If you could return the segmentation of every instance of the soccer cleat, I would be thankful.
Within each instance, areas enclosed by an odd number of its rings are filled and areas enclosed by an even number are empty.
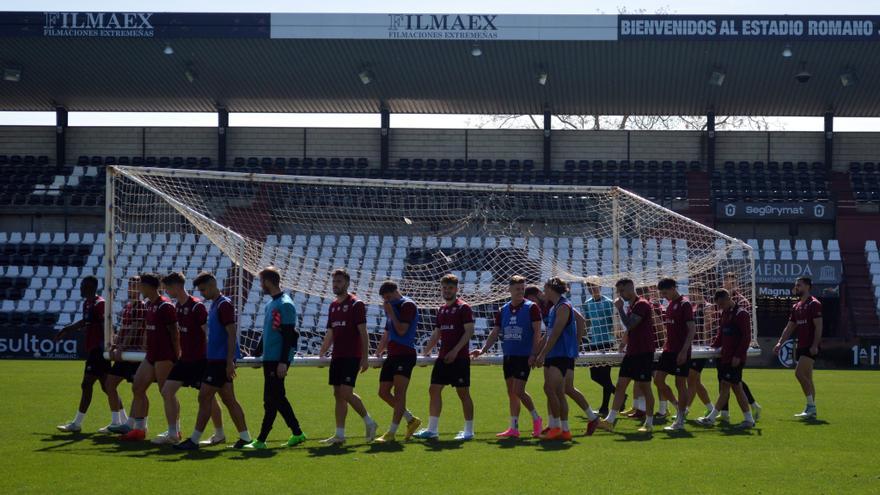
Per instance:
[[[558,440],[561,438],[563,431],[557,427],[553,427],[548,430],[546,434],[542,435],[542,440],[547,440],[549,441]]]
[[[81,426],[75,422],[71,422],[67,424],[59,425],[55,428],[62,432],[73,433],[77,433],[81,431]]]
[[[520,434],[519,430],[515,428],[508,428],[508,429],[495,435],[498,438],[519,438]]]
[[[757,403],[753,403],[755,404],[751,407],[752,415],[755,423],[759,420],[762,411],[762,407]]]
[[[646,418],[646,412],[641,410],[635,410],[633,413],[626,415],[629,418],[638,420],[642,420]]]
[[[459,441],[468,441],[473,439],[475,434],[462,431],[459,431],[454,438],[454,440]]]
[[[427,429],[424,429],[419,431],[414,434],[414,438],[426,440],[430,440],[439,438],[438,432],[433,432]]]
[[[298,435],[292,435],[288,440],[285,445],[288,447],[293,447],[302,443],[307,440],[305,433],[302,433]]]
[[[645,423],[636,431],[643,433],[652,433],[653,431],[653,425],[652,425]]]
[[[724,410],[720,412],[719,420],[726,423],[729,423],[730,419],[729,412],[728,410]]]
[[[817,417],[817,409],[815,405],[808,405],[803,412],[794,415],[794,417],[801,419],[813,419]]]
[[[597,427],[609,432],[613,431],[615,425],[614,422],[607,421],[606,419],[600,419],[597,425]]]
[[[620,413],[620,415],[628,417],[633,417],[631,416],[635,414],[639,411],[637,409],[633,407]]]
[[[672,432],[679,431],[684,431],[685,427],[684,422],[674,421],[671,425],[664,427],[664,431]]]
[[[242,449],[252,441],[247,441],[243,439],[239,438],[236,442],[236,443],[231,446],[231,448],[236,449]]]
[[[225,443],[226,439],[225,436],[217,436],[215,432],[215,434],[211,436],[208,440],[199,441],[199,445],[204,446],[211,446],[220,444]]]
[[[191,438],[187,438],[186,440],[177,444],[173,445],[173,448],[177,450],[188,451],[193,451],[199,449],[199,445],[193,442]]]
[[[412,419],[407,422],[407,426],[406,431],[405,440],[410,440],[421,425],[422,421],[418,418],[413,416]]]
[[[253,440],[252,442],[248,443],[241,448],[244,450],[263,450],[267,449],[266,443],[258,440]]]
[[[701,426],[707,427],[711,427],[715,425],[716,420],[707,416],[703,417],[701,417],[697,418],[696,423],[700,425]]]
[[[365,434],[365,441],[368,443],[372,442],[376,437],[377,430],[378,428],[378,424],[374,422],[370,422],[372,423],[366,425]]]
[[[396,442],[396,434],[389,431],[386,431],[385,433],[374,440],[374,443],[380,443],[378,444],[388,443],[392,443]]]
[[[602,421],[600,417],[597,417],[593,420],[589,421],[585,433],[586,436],[592,436],[599,425],[600,421]]]
[[[654,413],[653,417],[655,422],[664,422],[668,419],[669,415],[669,413],[662,413],[662,414],[658,412],[659,413]]]
[[[151,439],[151,443],[156,445],[169,444],[175,444],[180,443],[181,439],[181,435],[179,432],[173,436],[169,435],[169,431],[166,431]]]
[[[537,417],[539,418],[533,420],[533,425],[532,438],[536,438],[540,436],[542,432],[543,420],[541,417]]]
[[[607,416],[609,411],[607,407],[605,408],[600,408],[599,413],[599,414],[601,417],[605,417]]]
[[[570,431],[563,431],[559,437],[560,441],[572,441],[572,435]]]
[[[137,429],[133,429],[127,433],[120,435],[119,440],[124,441],[141,441],[145,440],[146,436],[146,430]]]
[[[130,432],[133,428],[126,423],[116,424],[108,426],[107,428],[110,433],[117,434],[121,435]]]
[[[740,430],[750,429],[754,427],[756,422],[752,421],[745,420],[740,423],[733,428]]]
[[[343,437],[339,437],[335,435],[333,436],[328,438],[321,441],[322,444],[329,445],[342,445],[345,443],[346,439]]]
[[[104,434],[108,434],[113,433],[111,429],[111,427],[116,426],[113,422],[97,430],[97,433]]]
[[[542,429],[538,436],[538,438],[543,438],[549,432],[551,428],[549,426]]]

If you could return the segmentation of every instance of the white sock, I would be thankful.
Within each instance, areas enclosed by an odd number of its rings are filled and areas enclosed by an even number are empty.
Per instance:
[[[645,426],[653,426],[653,415],[647,415],[645,419]]]
[[[246,442],[251,442],[252,440],[248,430],[244,430],[239,432],[240,439]]]
[[[613,410],[610,410],[606,418],[606,421],[612,423],[616,420],[618,414],[617,410],[611,409]]]
[[[433,433],[438,433],[439,423],[439,417],[437,416],[429,416],[428,432],[429,431]]]
[[[134,423],[134,429],[142,430],[146,430],[147,428],[147,418],[145,417],[143,418],[135,418]]]
[[[363,418],[365,425],[370,426],[376,424],[369,414],[368,412]]]
[[[397,431],[399,427],[399,423],[391,423],[389,427],[389,431],[390,433],[395,434]]]
[[[729,410],[723,410],[719,412],[721,417],[726,419],[729,418]]]
[[[408,422],[412,421],[413,417],[412,413],[408,410],[405,410],[403,414],[403,419]]]
[[[120,424],[123,423],[127,423],[128,419],[128,416],[124,407],[122,408],[121,408],[119,412],[119,416]]]
[[[538,409],[534,409],[530,411],[529,411],[533,420],[536,421],[541,418],[540,417],[540,416],[537,410]]]
[[[760,406],[757,402],[753,402],[749,404],[752,409],[759,408]]]
[[[634,407],[638,410],[644,412],[646,411],[646,402],[644,397],[639,397],[634,400]]]
[[[550,415],[549,422],[549,427],[551,428],[555,428],[559,427],[559,418],[554,417]]]
[[[813,395],[807,395],[806,397],[807,405],[810,406],[815,406],[815,403]]]
[[[179,418],[175,423],[175,425],[176,431],[180,432],[181,430]]]
[[[225,433],[223,428],[222,426],[220,427],[215,427],[214,431],[214,435],[218,438],[225,438]]]
[[[713,420],[717,418],[720,413],[720,411],[712,406],[712,408],[708,416],[707,417],[711,420]]]
[[[130,417],[127,417],[125,422],[128,427],[133,428],[134,428],[135,420],[134,418],[129,416]]]
[[[112,411],[111,414],[111,424],[117,425],[116,424],[121,424],[120,417],[120,413],[117,411]]]
[[[589,407],[585,409],[584,408],[584,412],[590,421],[597,419],[597,414]]]
[[[466,420],[465,422],[464,429],[464,433],[469,435],[473,435],[474,431],[473,424],[473,420]]]
[[[85,417],[85,413],[84,413],[77,411],[76,415],[73,421],[74,425],[81,425]]]
[[[177,424],[172,424],[168,426],[168,434],[170,437],[174,437],[178,434],[179,430]]]
[[[518,429],[518,417],[516,416],[510,416],[510,419],[509,428],[514,429]]]
[[[744,420],[747,422],[754,422],[754,420],[751,412],[750,411],[746,411],[742,414],[744,414]]]
[[[568,420],[561,420],[561,427],[562,431],[566,432],[570,431],[569,426]]]
[[[345,438],[345,428],[343,427],[337,427],[335,431],[335,436],[338,438]]]
[[[658,414],[663,415],[667,414],[668,412],[668,401],[664,400],[660,400],[659,403],[659,409]]]
[[[200,440],[203,433],[202,431],[194,430],[193,431],[190,438],[192,442],[198,444]]]

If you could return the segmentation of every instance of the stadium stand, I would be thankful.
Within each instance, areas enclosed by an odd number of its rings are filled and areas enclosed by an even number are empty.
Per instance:
[[[870,240],[865,242],[865,252],[873,287],[873,292],[876,304],[877,315],[880,316],[880,253],[878,253],[878,246],[876,240]]]
[[[870,203],[880,203],[880,168],[877,167],[874,162],[851,162],[849,170],[853,191],[854,199],[859,202]]]
[[[788,161],[780,163],[773,161],[765,163],[761,161],[752,162],[742,161],[738,163],[729,160],[723,164],[722,170],[712,172],[712,196],[723,201],[790,201],[797,200],[816,201],[826,201],[830,199],[828,183],[824,163],[816,162],[809,164],[803,161],[795,163]]]

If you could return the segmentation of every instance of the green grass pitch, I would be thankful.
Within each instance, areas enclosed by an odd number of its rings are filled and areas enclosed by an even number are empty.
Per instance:
[[[348,422],[349,443],[343,448],[323,447],[316,441],[333,433],[333,403],[324,368],[293,368],[287,382],[288,394],[310,441],[293,449],[279,447],[289,434],[279,416],[269,442],[271,449],[252,454],[214,446],[195,453],[180,453],[167,446],[120,444],[112,437],[92,433],[110,420],[105,397],[98,387],[81,435],[60,434],[54,426],[71,419],[78,402],[82,362],[0,361],[0,419],[2,470],[0,493],[341,493],[444,493],[751,493],[879,493],[880,489],[877,412],[880,375],[869,371],[816,371],[820,420],[806,424],[791,417],[803,407],[803,397],[790,370],[746,370],[745,376],[765,411],[755,430],[741,433],[717,427],[709,431],[691,423],[686,434],[671,436],[659,429],[649,438],[637,433],[634,421],[621,419],[614,434],[599,431],[592,437],[576,436],[573,443],[544,443],[530,439],[517,442],[497,442],[493,434],[506,428],[508,413],[500,367],[474,367],[472,377],[477,439],[468,443],[455,443],[451,438],[462,426],[461,408],[453,391],[446,390],[440,441],[381,446],[363,443],[363,423],[351,410]],[[260,371],[242,368],[235,385],[253,435],[257,433],[262,414]],[[379,371],[373,368],[359,378],[357,390],[384,432],[392,411],[375,396]],[[412,411],[427,422],[429,368],[416,368],[409,398]],[[196,404],[194,391],[187,389],[180,392],[184,433],[191,431]],[[165,430],[161,399],[151,388],[150,436]],[[598,389],[584,368],[578,368],[576,383],[597,408]],[[528,386],[544,412],[540,374]],[[575,413],[572,423],[581,434],[586,420]],[[708,369],[703,378],[715,389],[715,369]],[[130,401],[130,388],[123,384],[123,400]],[[225,415],[227,435],[235,428]],[[736,410],[732,420],[741,420]]]

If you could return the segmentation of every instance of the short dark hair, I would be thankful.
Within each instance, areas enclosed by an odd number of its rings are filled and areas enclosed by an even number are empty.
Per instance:
[[[332,271],[331,276],[331,277],[340,276],[344,278],[347,282],[350,282],[350,275],[346,269],[344,268],[337,268]]]
[[[620,286],[630,285],[634,285],[634,283],[632,279],[626,278],[620,278],[615,284],[616,289],[622,287]]]
[[[559,277],[551,277],[545,284],[545,288],[549,288],[559,294],[565,294],[568,290],[568,284],[563,280]]]
[[[812,288],[812,281],[811,277],[803,276],[797,278],[795,282],[802,282],[806,284],[811,288]]]
[[[526,283],[526,278],[520,275],[512,275],[509,281],[509,285],[513,285],[524,284]]]
[[[280,287],[281,280],[281,276],[279,271],[273,266],[269,266],[260,271],[258,275],[261,280],[266,280],[275,285]]]
[[[525,290],[524,297],[528,298],[533,296],[537,296],[541,291],[540,287],[539,287],[535,285],[530,285],[525,288]]]
[[[142,273],[140,276],[140,283],[145,284],[152,287],[157,288],[160,286],[160,276],[156,273],[149,272],[147,273]]]
[[[658,290],[674,289],[678,286],[675,280],[667,277],[668,278],[663,278],[659,280],[657,286]]]
[[[453,285],[457,287],[459,282],[458,277],[457,277],[453,274],[450,273],[445,275],[440,279],[440,283],[445,285],[446,284]]]
[[[212,281],[216,282],[216,278],[211,272],[203,271],[198,274],[193,281],[193,287],[197,287],[201,285]]]
[[[730,292],[725,289],[720,289],[715,292],[713,300],[717,302],[721,300],[728,299],[730,296]]]
[[[396,282],[389,280],[383,282],[380,286],[379,290],[379,294],[382,295],[392,293],[398,290],[398,285]]]
[[[97,277],[96,277],[92,275],[86,275],[88,276],[84,276],[82,280],[82,284],[93,287],[96,289],[98,288],[98,282],[99,284]]]
[[[162,283],[167,286],[172,285],[185,285],[185,277],[182,273],[178,272],[172,272],[162,278]]]

